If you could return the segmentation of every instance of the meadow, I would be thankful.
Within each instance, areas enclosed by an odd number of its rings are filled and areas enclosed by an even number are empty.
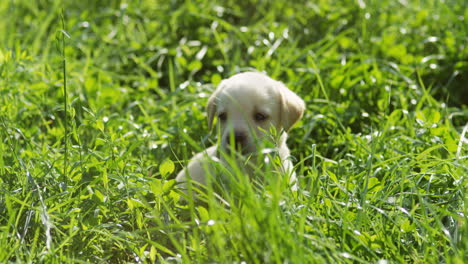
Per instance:
[[[115,1],[1,0],[0,5],[0,263],[461,263],[468,262],[468,195],[468,6],[465,0],[376,1],[372,0],[266,1],[155,0]],[[235,183],[227,189],[216,188],[219,197],[210,192],[196,201],[183,199],[174,178],[194,153],[216,142],[216,133],[208,131],[205,110],[207,98],[221,80],[238,72],[255,69],[282,81],[305,100],[307,109],[302,120],[292,129],[288,140],[299,181],[299,190],[293,192],[282,178],[267,172],[261,179],[249,179],[237,171],[231,172]]]

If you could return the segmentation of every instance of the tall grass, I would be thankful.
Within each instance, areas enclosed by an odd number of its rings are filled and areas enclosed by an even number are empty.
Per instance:
[[[65,26],[65,19],[63,13],[63,9],[61,15],[61,21],[62,25],[61,36],[60,40],[60,51],[62,58],[62,63],[63,85],[63,98],[64,106],[63,104],[64,110],[64,169],[63,173],[65,178],[67,178],[68,156],[68,138],[69,134],[68,129],[69,131],[68,114],[68,102],[67,79],[67,64],[66,60],[65,47],[66,46],[65,37],[69,37],[66,31]]]
[[[111,0],[85,3],[80,2],[7,0],[0,3],[0,116],[0,262],[86,263],[90,262],[229,263],[234,262],[257,263],[463,263],[468,259],[466,191],[467,183],[467,100],[468,52],[467,47],[468,13],[464,1],[443,2],[432,0],[413,2],[383,1],[192,1],[143,1],[123,3]],[[299,182],[299,191],[291,191],[286,179],[268,169],[275,162],[267,163],[258,178],[249,179],[237,168],[219,168],[231,181],[223,185],[214,178],[198,201],[183,196],[173,178],[193,154],[216,142],[216,133],[207,131],[205,108],[207,98],[221,80],[237,72],[255,68],[282,81],[306,101],[307,110],[303,118],[290,133],[288,144],[291,149]]]

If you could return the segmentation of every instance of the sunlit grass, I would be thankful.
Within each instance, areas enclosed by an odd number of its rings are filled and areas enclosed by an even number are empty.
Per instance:
[[[0,262],[75,262],[246,263],[420,263],[464,263],[468,257],[466,193],[468,166],[467,138],[468,12],[463,1],[376,2],[321,1],[316,3],[307,1],[230,1],[160,2],[145,1],[124,3],[109,1],[65,3],[58,1],[8,1],[0,2],[0,131]],[[232,184],[222,186],[214,179],[207,192],[194,201],[179,191],[173,178],[193,154],[217,142],[215,132],[208,132],[205,111],[206,99],[221,80],[237,72],[254,68],[282,81],[305,100],[307,107],[304,117],[291,132],[288,144],[292,151],[300,188],[293,192],[285,180],[269,170],[252,181],[233,167],[226,172]],[[65,25],[61,23],[62,9]]]

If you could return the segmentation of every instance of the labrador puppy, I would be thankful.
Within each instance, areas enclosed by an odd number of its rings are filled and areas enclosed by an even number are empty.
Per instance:
[[[293,166],[289,158],[290,152],[286,144],[287,132],[302,117],[305,107],[304,101],[282,83],[274,80],[266,75],[256,72],[243,72],[235,75],[221,82],[209,99],[207,104],[208,126],[211,131],[215,117],[218,121],[219,135],[217,144],[195,155],[191,160],[186,168],[179,172],[176,178],[182,188],[186,188],[186,183],[189,178],[197,185],[206,185],[208,173],[213,177],[221,177],[212,166],[213,162],[225,162],[225,156],[234,153],[240,159],[259,153],[259,142],[266,140],[274,141],[281,163],[281,172],[289,174],[291,185],[296,181],[295,176],[292,172]],[[250,159],[249,166],[243,166],[251,177],[259,159]],[[272,136],[272,131],[276,131],[276,136]]]

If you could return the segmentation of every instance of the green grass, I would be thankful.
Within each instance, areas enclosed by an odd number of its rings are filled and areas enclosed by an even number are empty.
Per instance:
[[[465,1],[255,1],[128,1],[47,1],[5,0],[0,3],[0,198],[0,262],[35,263],[141,262],[180,263],[461,263],[468,261],[467,187],[468,163],[468,9]],[[262,182],[250,181],[234,170],[232,186],[218,191],[226,202],[220,202],[211,192],[199,202],[184,203],[173,179],[194,152],[217,141],[216,135],[208,132],[204,107],[208,96],[220,80],[237,72],[255,68],[282,81],[306,101],[307,110],[301,122],[291,131],[288,143],[294,157],[300,184],[299,192],[291,192],[282,179],[266,172]]]

